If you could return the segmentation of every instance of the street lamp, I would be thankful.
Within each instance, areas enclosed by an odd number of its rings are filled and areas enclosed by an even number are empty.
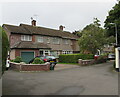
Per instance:
[[[118,41],[117,36],[118,38],[117,31],[117,24],[115,23],[111,23],[109,24],[114,24],[115,26],[115,33],[116,43],[116,47],[118,43]]]

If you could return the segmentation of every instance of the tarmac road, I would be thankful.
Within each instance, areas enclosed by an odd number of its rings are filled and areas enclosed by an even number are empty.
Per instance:
[[[3,81],[2,79],[3,85],[3,95],[118,95],[118,73],[115,72],[111,69],[113,62],[108,62],[106,63],[97,65],[87,66],[78,66],[70,68],[65,68],[65,70],[63,65],[63,69],[55,69],[55,71],[41,72],[19,72],[10,70],[6,71],[4,75],[3,76]]]

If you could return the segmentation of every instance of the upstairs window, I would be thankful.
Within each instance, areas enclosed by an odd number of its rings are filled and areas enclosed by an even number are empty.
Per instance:
[[[37,41],[43,43],[43,37],[41,36],[40,35],[37,39]]]
[[[21,41],[32,41],[32,36],[28,35],[21,35]]]
[[[50,43],[50,38],[48,36],[47,41],[47,43]]]
[[[64,39],[64,44],[69,44],[69,40],[68,39]]]
[[[59,38],[53,38],[53,44],[60,44]]]

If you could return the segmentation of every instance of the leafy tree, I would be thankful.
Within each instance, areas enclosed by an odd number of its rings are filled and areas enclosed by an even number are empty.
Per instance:
[[[0,29],[0,36],[3,36],[1,37],[2,43],[2,72],[3,74],[6,68],[6,60],[8,52],[9,46],[8,38],[5,32],[2,28],[1,26]]]
[[[105,21],[105,25],[104,25],[107,32],[107,36],[114,36],[115,38],[115,23],[117,25],[117,29],[118,39],[118,44],[120,44],[120,1],[118,1],[118,3],[110,10],[108,14],[109,14],[106,19]]]
[[[106,44],[107,43],[106,38],[105,30],[104,29],[100,27],[99,21],[96,17],[94,20],[94,23],[88,25],[83,29],[81,33],[82,33],[82,35],[79,40],[79,44],[81,52],[85,53],[83,52],[87,51],[93,54],[96,54],[98,49],[101,50],[105,43]]]
[[[83,36],[82,35],[81,30],[80,31],[76,31],[72,32],[72,34],[77,35],[79,37]]]

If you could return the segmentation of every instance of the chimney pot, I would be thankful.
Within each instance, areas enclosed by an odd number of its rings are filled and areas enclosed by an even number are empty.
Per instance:
[[[65,27],[61,25],[59,26],[59,30],[63,31],[63,27],[64,29]]]
[[[36,20],[32,20],[31,24],[32,22],[32,26],[36,26]]]

